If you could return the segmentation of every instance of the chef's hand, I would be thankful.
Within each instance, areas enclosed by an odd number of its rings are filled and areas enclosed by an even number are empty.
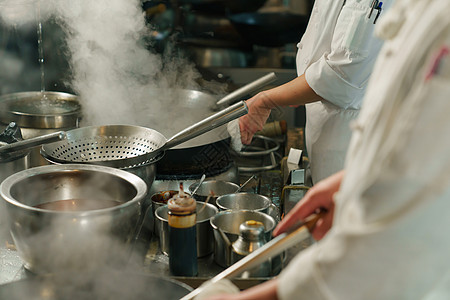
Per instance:
[[[226,299],[233,299],[232,295],[239,294],[239,288],[233,284],[230,280],[226,279],[222,279],[218,281],[213,283],[207,281],[201,285],[202,290],[193,300]]]
[[[239,123],[241,136],[241,140],[243,144],[250,144],[252,140],[254,134],[258,131],[262,129],[268,118],[270,114],[272,105],[270,105],[270,100],[265,92],[261,92],[246,101],[248,108],[248,113],[239,119]]]
[[[276,278],[264,282],[264,283],[256,285],[241,292],[236,294],[222,294],[214,295],[205,299],[209,300],[278,300],[277,293],[277,289],[278,283]],[[193,299],[197,300],[197,298]]]
[[[274,230],[274,237],[288,230],[299,220],[303,220],[310,215],[320,210],[326,211],[322,218],[318,220],[311,233],[315,240],[321,240],[332,226],[334,210],[334,204],[333,195],[338,191],[345,172],[341,171],[319,182],[310,189],[305,195],[301,201],[297,203],[293,209],[287,214]]]

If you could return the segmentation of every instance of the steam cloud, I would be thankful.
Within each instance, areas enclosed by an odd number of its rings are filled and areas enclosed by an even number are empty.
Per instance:
[[[164,133],[169,125],[167,109],[176,106],[179,99],[174,92],[174,87],[192,89],[198,88],[196,81],[200,76],[191,63],[181,58],[164,58],[150,51],[144,41],[149,32],[149,28],[146,24],[140,0],[78,0],[74,1],[60,0],[0,0],[0,19],[4,24],[14,26],[36,26],[37,19],[44,20],[54,18],[63,28],[65,35],[65,45],[53,45],[55,50],[63,46],[69,59],[71,77],[69,85],[80,98],[83,109],[83,125],[130,124],[150,127]],[[18,62],[9,68],[18,74],[22,66]],[[195,121],[203,118],[197,117]],[[219,93],[224,90],[219,88]],[[37,73],[32,75],[38,77]]]

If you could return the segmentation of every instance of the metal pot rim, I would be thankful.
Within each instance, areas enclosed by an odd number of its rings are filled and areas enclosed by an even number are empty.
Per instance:
[[[129,172],[109,167],[83,164],[66,164],[64,165],[52,165],[36,167],[20,171],[6,178],[0,185],[0,195],[4,200],[17,207],[23,208],[31,211],[58,214],[85,216],[98,214],[102,214],[106,211],[121,209],[130,206],[135,205],[136,202],[143,200],[147,192],[147,184],[138,176]],[[122,179],[133,185],[136,190],[136,195],[128,201],[116,206],[107,208],[80,212],[62,211],[56,211],[33,207],[22,203],[13,198],[10,192],[12,186],[24,179],[38,175],[45,174],[49,174],[55,172],[63,172],[78,171],[76,170],[97,171],[113,175]]]
[[[168,220],[160,215],[160,212],[163,210],[167,209],[167,204],[166,204],[159,207],[155,210],[155,216],[159,221],[164,222],[168,222]],[[200,220],[202,221],[197,220],[196,224],[198,225],[201,224],[209,222],[215,216],[211,216],[211,217]],[[216,214],[218,214],[219,210],[214,205],[210,203],[206,203],[206,206],[215,210]],[[197,201],[197,203],[201,203],[203,204],[205,202]]]
[[[266,217],[271,219],[273,222],[273,227],[266,230],[265,229],[265,233],[267,233],[271,231],[275,228],[276,224],[276,220],[271,216],[265,213],[257,211],[251,210],[224,210],[226,211],[221,211],[214,216],[210,219],[210,223],[212,227],[214,230],[218,230],[218,225],[214,224],[214,220],[221,217],[221,216],[226,215],[244,213],[250,213],[258,215],[262,215]],[[235,234],[237,233],[229,232],[227,231],[222,229],[222,231],[228,234]]]
[[[17,123],[20,127],[27,128],[52,129],[76,127],[81,116],[81,105],[77,102],[78,96],[71,94],[62,92],[50,91],[41,92],[35,91],[31,91],[27,92],[21,92],[8,94],[0,96],[0,118],[1,122],[6,123],[13,121]],[[35,101],[34,98],[39,95],[45,95],[50,96],[51,101],[55,96],[59,101],[71,102],[75,103],[72,108],[65,112],[44,114],[23,112],[8,109],[10,103],[18,101]]]
[[[253,193],[245,192],[239,192],[241,193],[236,193],[228,194],[220,196],[216,199],[216,204],[220,209],[225,210],[233,210],[233,209],[226,207],[222,204],[220,203],[222,199],[233,198],[241,196],[246,196],[251,195],[249,196],[254,197],[262,199],[266,202],[264,206],[257,209],[246,209],[244,210],[255,211],[259,211],[267,209],[272,203],[272,202],[268,196]],[[238,210],[242,210],[244,209],[240,209]]]

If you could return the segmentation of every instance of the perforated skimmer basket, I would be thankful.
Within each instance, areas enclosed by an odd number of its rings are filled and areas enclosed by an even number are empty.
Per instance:
[[[124,169],[136,167],[156,162],[162,157],[164,151],[206,132],[223,125],[247,113],[248,109],[243,100],[183,130],[168,140],[162,134],[155,130],[145,127],[126,125],[117,125],[95,126],[84,127],[67,131],[65,140],[42,146],[41,151],[42,156],[51,162],[56,163],[84,163],[101,165]]]
[[[41,154],[47,159],[52,162],[59,163],[85,163],[94,164],[119,168],[129,168],[155,162],[163,155],[160,154],[155,157],[148,157],[144,155],[154,151],[161,147],[166,143],[166,139],[162,134],[155,130],[143,127],[123,125],[109,125],[107,126],[97,126],[84,127],[72,130],[66,132],[66,140],[50,144],[44,145],[41,149]]]

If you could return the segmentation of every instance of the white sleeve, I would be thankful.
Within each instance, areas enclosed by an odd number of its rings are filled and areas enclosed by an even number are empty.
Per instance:
[[[426,299],[439,287],[450,269],[450,239],[447,233],[450,223],[448,212],[450,208],[450,121],[447,114],[450,110],[450,55],[438,60],[440,53],[450,46],[450,3],[435,0],[428,5],[417,6],[414,12],[419,18],[411,17],[410,28],[402,28],[402,36],[383,50],[383,63],[377,64],[366,98],[366,102],[359,117],[360,124],[359,133],[349,152],[345,178],[337,195],[333,228],[322,241],[298,255],[279,276],[277,292],[280,300],[297,299],[362,299],[366,300],[385,299],[407,300],[412,299]]]
[[[373,24],[376,12],[368,19],[371,0],[347,0],[341,11],[337,20],[331,43],[331,52],[323,55],[315,62],[309,66],[305,73],[306,80],[311,87],[318,95],[337,106],[343,108],[360,108],[369,77],[372,71],[375,61],[383,42],[374,36],[374,31],[375,25]],[[385,11],[388,9],[391,1],[387,0],[383,5]]]

